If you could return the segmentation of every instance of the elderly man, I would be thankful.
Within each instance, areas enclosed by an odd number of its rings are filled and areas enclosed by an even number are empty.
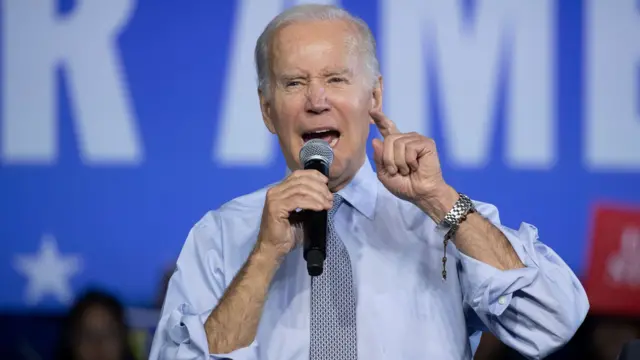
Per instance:
[[[283,181],[236,199],[205,215],[190,231],[169,285],[151,354],[151,359],[332,359],[471,359],[474,353],[470,338],[488,330],[505,343],[529,358],[542,358],[571,339],[587,313],[588,301],[580,282],[558,255],[539,241],[536,228],[524,223],[517,231],[501,226],[496,207],[471,200],[446,183],[442,175],[434,141],[417,133],[404,133],[382,113],[383,87],[375,52],[375,42],[366,24],[338,7],[307,4],[289,9],[272,20],[258,40],[255,53],[259,82],[258,91],[264,124],[278,139],[290,172]],[[301,234],[290,216],[296,209],[329,210],[326,269],[319,277],[309,277],[299,244]],[[316,170],[302,170],[298,153],[307,140],[321,138],[331,145],[335,156],[328,178]],[[384,138],[373,140],[375,172],[370,165],[365,152],[370,124],[375,124]]]

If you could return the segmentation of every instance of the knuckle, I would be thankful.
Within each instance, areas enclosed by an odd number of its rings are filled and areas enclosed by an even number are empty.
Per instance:
[[[316,170],[302,169],[301,169],[296,171],[296,175],[295,179],[300,182],[313,177],[314,174],[312,173]]]
[[[402,135],[403,134],[396,133],[388,135],[388,139],[392,141],[393,142],[402,136]]]
[[[304,176],[304,170],[299,169],[292,172],[290,177],[293,179],[298,179]]]
[[[320,183],[319,179],[315,177],[311,176],[307,176],[309,177],[301,178],[299,181],[299,185],[306,188],[312,187],[315,185]]]
[[[297,177],[293,179],[292,178],[290,185],[293,188],[297,188],[303,183],[303,179],[301,177]]]

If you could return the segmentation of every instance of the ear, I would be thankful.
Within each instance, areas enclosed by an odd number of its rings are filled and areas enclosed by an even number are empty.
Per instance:
[[[275,134],[275,126],[274,126],[271,114],[272,112],[271,104],[270,100],[262,90],[258,88],[258,93],[263,121],[268,130],[273,134]]]
[[[383,89],[383,79],[380,75],[376,80],[376,81],[372,90],[371,99],[371,106],[370,110],[382,111]],[[371,124],[376,124],[372,118],[370,121]]]

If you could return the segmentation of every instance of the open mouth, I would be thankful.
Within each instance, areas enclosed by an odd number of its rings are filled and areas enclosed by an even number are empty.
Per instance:
[[[315,139],[320,139],[325,141],[333,148],[337,143],[340,137],[340,132],[336,130],[330,129],[325,129],[323,130],[318,130],[304,133],[302,137],[305,143],[310,140]]]

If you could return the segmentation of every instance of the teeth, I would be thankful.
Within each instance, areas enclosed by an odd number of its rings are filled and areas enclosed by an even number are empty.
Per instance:
[[[321,136],[330,132],[336,131],[332,129],[326,129],[324,130],[319,130],[307,132],[304,136],[315,135],[319,135]],[[337,143],[339,139],[339,136],[338,136],[334,138],[329,142],[330,147],[332,147],[333,148]]]

